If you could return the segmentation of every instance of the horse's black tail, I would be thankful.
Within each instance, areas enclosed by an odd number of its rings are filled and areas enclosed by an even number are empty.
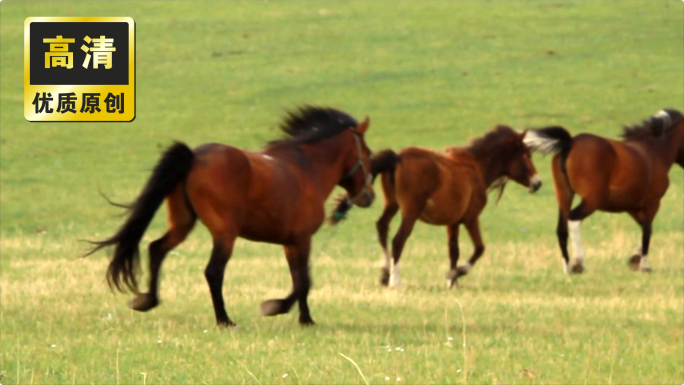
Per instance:
[[[394,185],[394,173],[400,161],[400,156],[390,149],[386,149],[378,152],[373,155],[370,160],[370,172],[374,181],[379,174],[389,173],[390,183]],[[345,218],[347,212],[351,210],[353,206],[347,194],[345,194],[338,197],[335,209],[329,219],[330,224],[335,225]]]
[[[558,126],[554,126],[545,128],[528,130],[524,138],[524,142],[531,150],[540,152],[546,154],[552,153],[561,155],[561,171],[567,176],[565,164],[569,153],[572,147],[573,140],[571,135],[565,128]]]
[[[397,153],[390,149],[386,149],[379,152],[375,154],[371,157],[371,173],[374,180],[378,174],[388,174],[390,179],[391,184],[394,184],[394,173],[398,164],[400,163],[401,158]]]
[[[94,253],[107,246],[115,246],[114,253],[109,265],[106,275],[110,288],[115,288],[120,291],[124,292],[124,286],[137,293],[137,283],[136,276],[139,269],[139,250],[138,245],[157,210],[164,200],[166,196],[170,194],[178,184],[184,181],[192,168],[194,157],[192,150],[184,143],[176,142],[165,152],[153,171],[152,175],[136,200],[131,205],[124,205],[130,212],[125,222],[113,236],[105,240],[91,242],[96,246],[88,252],[86,256]]]

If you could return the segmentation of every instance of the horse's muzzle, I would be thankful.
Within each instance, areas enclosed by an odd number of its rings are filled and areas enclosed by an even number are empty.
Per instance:
[[[368,207],[373,203],[375,196],[374,191],[372,190],[367,190],[363,192],[353,201],[354,206],[355,205],[364,208]]]
[[[542,182],[540,179],[536,178],[531,181],[529,189],[530,193],[533,193],[537,191],[541,187],[542,183]]]

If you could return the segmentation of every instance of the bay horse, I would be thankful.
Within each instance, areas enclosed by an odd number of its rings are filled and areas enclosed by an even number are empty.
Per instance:
[[[378,239],[382,249],[382,260],[381,285],[395,287],[400,286],[399,262],[404,246],[417,220],[431,225],[446,226],[450,263],[450,269],[446,277],[447,288],[457,285],[457,279],[467,274],[484,252],[485,248],[480,231],[479,217],[487,202],[487,189],[500,188],[499,199],[508,178],[528,188],[531,193],[540,189],[541,181],[531,160],[530,152],[523,142],[526,133],[517,131],[505,125],[498,125],[465,148],[451,147],[443,154],[417,147],[407,147],[397,154],[391,150],[383,150],[371,158],[372,175],[380,174],[385,203],[383,212],[376,224]],[[461,224],[465,226],[475,247],[473,255],[465,265],[457,266],[459,255],[458,237]],[[401,224],[392,242],[392,259],[388,251],[387,242],[390,221],[401,210]],[[337,217],[352,207],[342,200],[335,213]]]
[[[295,302],[299,303],[299,324],[314,325],[307,302],[310,286],[309,259],[312,237],[325,219],[324,202],[336,185],[343,187],[357,206],[369,207],[374,199],[369,159],[371,152],[363,138],[369,127],[369,118],[359,124],[351,115],[332,108],[305,106],[287,114],[280,127],[286,138],[269,143],[262,152],[252,152],[217,143],[204,144],[192,150],[184,143],[176,142],[164,153],[143,190],[133,204],[128,205],[129,215],[117,233],[105,240],[96,242],[89,255],[107,246],[114,246],[114,252],[106,274],[109,286],[123,292],[126,287],[138,295],[129,304],[134,310],[147,311],[159,305],[158,289],[160,268],[166,255],[187,237],[199,217],[213,237],[213,250],[205,272],[218,326],[234,326],[225,309],[222,291],[225,267],[231,256],[236,238],[241,237],[249,240],[283,245],[293,283],[293,290],[286,298],[267,300],[261,304],[262,315],[269,316],[287,313]],[[139,294],[136,277],[139,263],[138,244],[158,208],[165,199],[168,211],[168,231],[149,245],[149,292]]]
[[[626,212],[640,225],[642,232],[641,243],[629,261],[632,270],[648,272],[652,270],[647,260],[653,220],[669,184],[668,171],[675,162],[684,168],[684,120],[681,112],[665,108],[639,125],[623,128],[623,141],[614,140],[587,133],[572,136],[562,127],[550,127],[528,131],[524,142],[534,150],[545,154],[553,153],[552,166],[556,197],[559,207],[559,215],[557,227],[557,236],[563,259],[565,272],[579,274],[584,271],[584,254],[580,237],[580,222],[598,210],[611,213]],[[571,267],[567,247],[568,227],[575,254],[575,263]],[[576,193],[581,199],[580,204],[571,210],[572,200]]]

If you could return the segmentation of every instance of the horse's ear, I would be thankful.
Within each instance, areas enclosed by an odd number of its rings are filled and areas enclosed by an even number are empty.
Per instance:
[[[366,134],[365,133],[368,129],[370,122],[369,118],[370,117],[366,116],[365,120],[356,127],[355,130],[362,134]]]
[[[527,129],[526,129],[522,131],[518,131],[519,133],[519,139],[522,144],[524,141],[524,139],[528,131]]]

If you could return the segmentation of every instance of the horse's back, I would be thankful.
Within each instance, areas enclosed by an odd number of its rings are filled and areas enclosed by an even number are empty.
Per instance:
[[[398,165],[395,171],[395,185],[397,189],[397,193],[400,194],[405,190],[409,190],[414,194],[427,194],[438,185],[439,171],[435,159],[435,155],[433,151],[417,147],[408,147],[401,150],[399,154],[401,161]]]
[[[251,171],[251,166],[249,160],[243,151],[237,148],[227,145],[215,143],[209,143],[198,146],[194,151],[195,159],[194,164],[187,182],[192,185],[196,183],[206,183],[201,181],[209,181],[218,183],[243,184],[248,184]]]

